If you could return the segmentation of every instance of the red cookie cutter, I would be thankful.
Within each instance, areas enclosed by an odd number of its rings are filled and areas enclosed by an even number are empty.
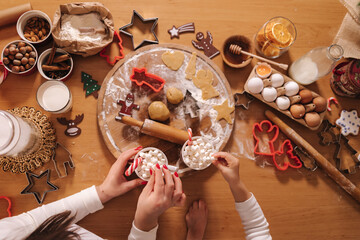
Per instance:
[[[0,196],[0,199],[4,199],[7,200],[8,204],[7,213],[8,213],[8,217],[11,217],[12,216],[11,211],[12,202],[11,202],[10,198],[9,198],[5,196]]]
[[[142,86],[144,84],[151,88],[153,91],[158,92],[162,89],[166,81],[158,76],[150,73],[148,73],[146,68],[133,68],[132,74],[130,77],[131,81],[135,82],[138,86]]]
[[[110,61],[110,56],[106,54],[106,51],[109,45],[110,47],[111,43],[102,50],[101,49],[100,55],[101,57],[106,58],[106,60],[109,64],[114,65],[121,59],[125,58],[124,57],[122,42],[122,40],[118,32],[116,31],[114,31],[114,35],[113,42],[118,41],[119,49],[119,51],[120,55],[114,57],[113,61]]]
[[[274,146],[274,142],[277,140],[279,133],[279,129],[277,125],[273,125],[270,121],[266,120],[263,120],[263,121],[259,123],[255,123],[253,126],[253,136],[255,140],[254,153],[257,155],[267,156],[271,156],[273,161],[275,165],[278,170],[286,170],[289,166],[293,168],[301,168],[302,164],[298,157],[293,154],[293,148],[289,139],[285,140],[281,145],[281,149],[280,151],[276,151]],[[275,131],[274,136],[270,139],[268,143],[270,148],[270,153],[265,153],[258,150],[260,140],[259,139],[256,135],[256,131],[262,132],[263,130],[263,125],[268,125],[268,130],[265,132],[269,133]],[[285,152],[290,161],[286,161],[281,165],[278,164],[276,160],[278,156],[282,156]]]

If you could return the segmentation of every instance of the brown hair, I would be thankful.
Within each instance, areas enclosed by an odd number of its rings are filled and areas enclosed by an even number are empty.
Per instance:
[[[73,230],[68,230],[68,229],[75,217],[74,215],[70,217],[71,211],[64,211],[64,212],[54,215],[45,220],[31,235],[26,238],[26,240],[69,240],[80,239],[80,236]]]

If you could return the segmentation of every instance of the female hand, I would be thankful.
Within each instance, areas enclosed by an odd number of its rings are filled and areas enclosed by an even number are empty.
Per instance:
[[[214,160],[213,163],[220,171],[224,178],[229,184],[233,184],[239,182],[240,179],[239,174],[239,159],[235,157],[229,153],[225,152],[220,152],[213,154],[213,157],[217,158],[217,160]]]
[[[185,202],[186,196],[183,192],[182,187],[182,183],[176,172],[173,176],[164,164],[163,170],[164,176],[163,178],[159,165],[157,163],[155,170],[151,171],[151,176],[149,181],[143,190],[139,197],[136,211],[135,216],[134,223],[137,228],[143,231],[149,231],[157,226],[159,216],[169,208],[173,206],[182,206]]]
[[[98,195],[100,199],[103,204],[108,201],[115,197],[122,195],[140,185],[145,183],[140,179],[136,179],[131,181],[127,181],[124,175],[125,167],[129,159],[137,153],[143,147],[139,147],[135,149],[128,150],[122,153],[121,154],[116,161],[111,167],[107,176],[102,184],[96,187]]]

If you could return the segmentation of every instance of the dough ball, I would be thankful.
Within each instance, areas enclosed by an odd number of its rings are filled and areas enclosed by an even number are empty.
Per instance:
[[[262,92],[262,96],[266,102],[271,102],[275,101],[275,100],[277,97],[277,92],[275,88],[271,87],[268,87],[264,88]]]
[[[299,86],[296,82],[292,81],[288,81],[290,82],[286,82],[284,86],[286,90],[286,95],[288,96],[292,96],[296,95],[299,91]]]
[[[248,88],[251,93],[260,93],[263,89],[263,81],[261,79],[257,77],[254,77],[250,79],[247,84]]]
[[[170,88],[169,87],[166,93],[167,100],[172,104],[177,104],[181,102],[183,100],[184,96],[182,92],[182,91],[177,88],[173,87]]]
[[[299,93],[299,94],[301,98],[301,103],[304,104],[311,102],[313,98],[312,92],[310,90],[304,89],[305,90],[301,90]]]
[[[305,107],[303,105],[299,104],[295,104],[290,107],[290,111],[293,117],[299,119],[297,118],[302,118],[305,114]]]
[[[278,107],[280,110],[284,110],[288,109],[290,105],[290,101],[288,97],[284,96],[281,96],[276,99],[276,103]]]
[[[309,127],[315,127],[319,125],[321,121],[320,115],[318,113],[314,112],[310,112],[306,114],[304,118],[306,123]]]
[[[316,106],[315,109],[316,112],[321,112],[325,111],[327,107],[327,103],[325,98],[319,96],[319,97],[314,98],[313,101],[313,102],[315,105]]]
[[[161,121],[165,121],[170,117],[170,113],[167,107],[163,102],[159,101],[155,101],[151,103],[148,108],[148,112],[151,119]]]
[[[284,83],[284,78],[281,74],[277,73],[273,73],[275,74],[272,74],[270,78],[272,86],[273,87],[277,88],[278,87],[282,86]]]

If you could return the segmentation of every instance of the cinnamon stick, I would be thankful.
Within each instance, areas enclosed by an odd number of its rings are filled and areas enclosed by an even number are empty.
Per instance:
[[[64,67],[56,66],[42,65],[43,72],[44,71],[62,71],[69,70],[70,68],[70,66]]]
[[[59,63],[67,60],[70,59],[70,56],[66,54],[59,56],[55,58],[54,58],[52,63]]]
[[[56,48],[54,44],[52,48],[52,49],[46,63],[47,65],[51,65],[53,62],[56,51]]]

